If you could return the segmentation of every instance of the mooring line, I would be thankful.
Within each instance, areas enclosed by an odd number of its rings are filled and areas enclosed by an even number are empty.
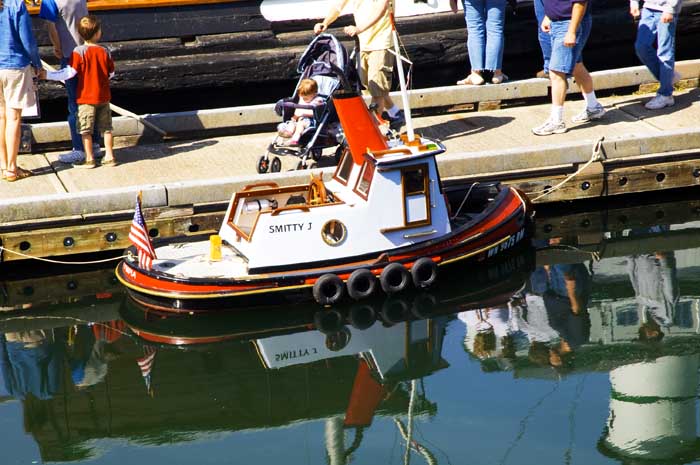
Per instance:
[[[48,259],[29,255],[24,253],[8,249],[0,245],[0,252],[6,252],[10,253],[27,258],[54,264],[73,265],[86,265],[102,263],[113,261],[120,260],[128,256],[126,255],[122,255],[115,257],[104,259],[89,261],[64,261]]]
[[[580,168],[575,172],[566,177],[565,179],[553,187],[541,191],[537,191],[528,193],[528,196],[536,194],[540,194],[540,195],[532,199],[533,202],[556,191],[569,181],[588,167],[592,163],[596,161],[602,161],[605,157],[601,156],[602,144],[604,140],[604,137],[600,137],[595,143],[592,150],[592,154],[589,160]]]

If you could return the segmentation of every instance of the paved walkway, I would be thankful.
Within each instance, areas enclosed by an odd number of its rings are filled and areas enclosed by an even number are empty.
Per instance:
[[[165,184],[182,181],[205,180],[220,180],[233,177],[248,176],[259,179],[255,168],[257,160],[273,137],[273,132],[221,137],[193,141],[173,141],[159,144],[121,147],[115,151],[120,166],[81,170],[58,162],[58,153],[43,153],[19,156],[19,163],[22,167],[33,170],[37,175],[14,183],[0,182],[0,202],[11,206],[11,199],[18,201],[28,197],[47,196],[66,193],[81,193],[141,185]],[[423,135],[440,139],[445,143],[449,154],[501,150],[529,149],[570,143],[591,142],[603,135],[608,139],[623,136],[642,137],[684,128],[700,127],[700,89],[694,88],[676,93],[676,106],[659,111],[647,111],[642,105],[651,95],[612,96],[601,100],[609,112],[604,119],[594,124],[570,125],[567,133],[540,138],[532,134],[530,129],[546,119],[549,112],[549,104],[508,108],[493,111],[454,113],[415,118],[414,123],[417,132]],[[567,119],[582,109],[583,101],[568,99],[565,109]],[[291,157],[283,157],[283,171],[294,168],[298,159]],[[332,156],[323,157],[321,166],[329,166],[334,161]],[[226,198],[230,193],[218,193],[217,197]],[[551,164],[557,164],[557,160],[551,160]]]

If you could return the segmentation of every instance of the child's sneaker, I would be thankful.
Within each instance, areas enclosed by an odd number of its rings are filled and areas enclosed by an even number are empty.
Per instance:
[[[78,150],[71,150],[73,151],[63,154],[59,155],[58,160],[62,163],[68,164],[79,163],[85,160],[85,152]]]
[[[673,96],[665,96],[658,94],[644,105],[646,109],[652,110],[656,110],[671,106],[673,106],[675,103]]]
[[[532,131],[535,135],[542,136],[557,134],[563,133],[567,131],[566,125],[564,121],[555,122],[548,119],[541,125],[532,129]]]

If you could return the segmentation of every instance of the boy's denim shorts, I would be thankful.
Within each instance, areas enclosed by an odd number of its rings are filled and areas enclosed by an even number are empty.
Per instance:
[[[582,52],[585,45],[590,34],[592,22],[592,18],[590,14],[585,14],[577,31],[577,38],[575,47],[568,47],[564,45],[564,40],[571,20],[551,21],[551,40],[552,48],[549,69],[555,71],[569,75],[571,75],[576,64],[582,61]]]

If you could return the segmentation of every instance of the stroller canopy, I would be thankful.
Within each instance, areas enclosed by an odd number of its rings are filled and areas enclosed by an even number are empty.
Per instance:
[[[300,74],[304,74],[308,76],[315,75],[324,75],[335,76],[337,73],[333,71],[330,65],[333,64],[343,71],[346,76],[348,73],[348,55],[345,48],[333,34],[321,34],[314,38],[300,58],[297,70]]]

